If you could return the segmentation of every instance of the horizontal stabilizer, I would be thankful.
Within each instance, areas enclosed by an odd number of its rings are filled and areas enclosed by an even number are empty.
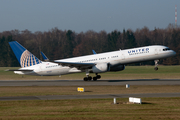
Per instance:
[[[30,72],[34,70],[24,69],[8,69],[4,71],[19,71],[26,72]]]

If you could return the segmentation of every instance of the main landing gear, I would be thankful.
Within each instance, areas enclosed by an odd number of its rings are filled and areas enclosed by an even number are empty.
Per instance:
[[[155,64],[155,66],[154,70],[158,71],[156,70],[158,70],[158,66],[157,68],[159,60],[154,60]]]
[[[98,81],[96,80],[101,78],[101,76],[96,73],[96,76],[92,78],[92,77],[88,75],[90,74],[86,74],[87,76],[88,77],[84,77],[84,81],[91,81],[93,78],[93,81]]]

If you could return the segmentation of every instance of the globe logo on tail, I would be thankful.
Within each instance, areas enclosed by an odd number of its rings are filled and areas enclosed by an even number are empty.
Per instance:
[[[41,61],[31,53],[27,50],[25,50],[22,54],[20,60],[21,67],[27,67],[41,63]]]

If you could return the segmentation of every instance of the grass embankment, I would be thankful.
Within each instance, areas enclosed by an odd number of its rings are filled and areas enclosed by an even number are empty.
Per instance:
[[[137,120],[141,119],[146,120],[157,120],[161,119],[166,120],[171,119],[175,120],[179,120],[180,118],[180,102],[179,98],[143,98],[142,101],[145,104],[138,105],[140,104],[123,104],[127,102],[128,102],[128,98],[118,98],[117,101],[120,104],[112,104],[113,100],[114,99],[96,99],[74,100],[47,100],[19,101],[1,101],[0,104],[0,118],[3,119],[53,119],[80,120],[91,120],[89,119],[98,120],[105,120],[103,119],[110,120],[108,119],[116,120],[121,119],[132,120]]]
[[[103,73],[99,74],[103,77],[101,79],[107,80],[108,79],[118,80],[125,79],[179,79],[180,77],[180,66],[159,66],[159,70],[157,71],[154,70],[154,66],[126,66],[125,70],[117,72],[111,72]],[[11,71],[5,71],[3,70],[10,69],[19,69],[17,68],[0,67],[0,80],[78,80],[76,79],[81,80],[85,77],[85,73],[80,73],[65,75],[60,76],[62,77],[56,76],[35,76],[23,75],[25,76],[15,74]],[[90,74],[91,76],[95,76],[94,74]]]

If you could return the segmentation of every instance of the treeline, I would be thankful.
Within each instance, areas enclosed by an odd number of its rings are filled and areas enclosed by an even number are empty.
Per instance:
[[[65,31],[59,30],[58,28],[54,28],[46,32],[37,32],[33,33],[28,30],[21,31],[17,30],[7,31],[0,33],[0,66],[20,66],[8,43],[10,41],[17,41],[21,44],[36,56],[42,60],[40,53],[40,51],[43,51],[49,59],[53,60],[85,55],[92,54],[92,48],[98,53],[117,50],[122,49],[132,48],[150,45],[163,45],[167,46],[177,52],[177,56],[161,60],[159,64],[170,65],[180,65],[180,27],[175,29],[171,24],[165,29],[158,29],[150,30],[146,27],[139,29],[135,31],[129,30],[124,30],[121,32],[116,30],[109,33],[104,31],[96,32],[91,30],[86,32],[77,33],[73,31],[69,30]],[[155,63],[152,61],[149,62],[137,63],[133,65],[152,65]]]

